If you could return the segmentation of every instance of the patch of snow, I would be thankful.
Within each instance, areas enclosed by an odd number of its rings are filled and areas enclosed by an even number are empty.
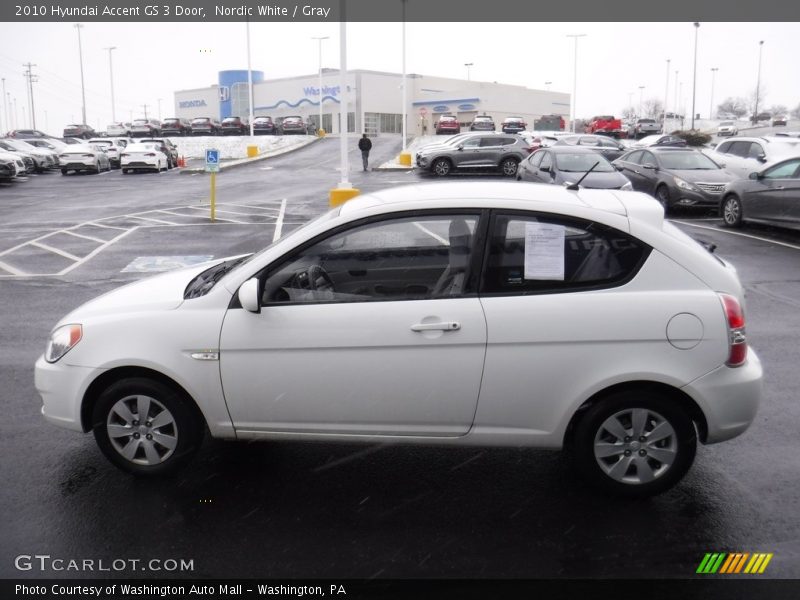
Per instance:
[[[205,150],[210,149],[219,149],[221,160],[233,160],[247,158],[247,146],[256,146],[260,155],[285,151],[294,147],[306,144],[315,136],[299,135],[277,136],[266,135],[253,137],[245,136],[208,136],[186,137],[172,137],[168,138],[176,145],[179,155],[189,159],[205,159]]]

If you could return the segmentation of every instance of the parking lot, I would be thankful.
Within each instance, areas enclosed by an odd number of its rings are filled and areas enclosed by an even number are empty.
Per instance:
[[[755,423],[745,435],[719,446],[700,447],[693,470],[677,488],[648,501],[621,501],[600,495],[577,479],[561,454],[529,449],[415,448],[391,444],[361,446],[295,442],[250,444],[208,441],[195,461],[175,479],[142,481],[119,472],[103,458],[92,439],[50,426],[39,415],[41,402],[33,386],[33,366],[58,318],[98,294],[156,271],[204,258],[255,252],[328,208],[328,191],[339,182],[338,140],[328,137],[287,155],[225,171],[217,177],[217,222],[209,223],[209,177],[171,172],[124,176],[118,171],[90,176],[37,175],[22,185],[0,185],[4,216],[0,229],[0,304],[3,308],[0,371],[6,417],[0,424],[0,448],[6,469],[0,500],[7,516],[0,544],[2,577],[39,577],[59,574],[15,571],[13,556],[45,552],[55,557],[113,558],[193,558],[195,571],[170,576],[397,578],[414,577],[689,577],[706,552],[774,552],[768,573],[771,577],[800,578],[800,500],[797,495],[800,405],[795,396],[800,351],[793,337],[800,328],[800,235],[753,225],[734,231],[723,229],[714,211],[682,211],[671,217],[688,235],[717,245],[715,252],[736,266],[747,291],[747,335],[765,365],[765,395]],[[362,193],[421,180],[415,172],[352,170],[351,181]],[[370,161],[376,166],[393,158],[401,148],[397,135],[376,138]],[[361,158],[352,143],[351,166]],[[161,574],[122,572],[129,577]]]

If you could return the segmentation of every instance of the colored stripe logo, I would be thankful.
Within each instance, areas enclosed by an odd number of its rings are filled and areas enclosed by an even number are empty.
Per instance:
[[[747,574],[762,574],[773,557],[773,553],[706,553],[696,571],[699,574],[738,574],[742,573]]]

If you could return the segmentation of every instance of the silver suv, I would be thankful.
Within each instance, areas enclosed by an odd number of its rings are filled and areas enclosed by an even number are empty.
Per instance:
[[[500,170],[504,176],[512,177],[516,175],[518,164],[528,156],[528,144],[521,136],[511,134],[486,133],[488,134],[463,134],[454,138],[450,144],[436,144],[424,147],[416,154],[416,166],[437,176],[446,176],[456,169],[484,169]]]

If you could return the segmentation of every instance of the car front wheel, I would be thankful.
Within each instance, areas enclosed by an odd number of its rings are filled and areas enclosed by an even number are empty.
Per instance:
[[[660,493],[675,485],[690,468],[696,452],[697,436],[693,422],[681,407],[673,400],[656,392],[644,390],[636,390],[613,394],[590,408],[580,421],[575,431],[574,456],[577,468],[591,483],[612,494],[631,497],[646,497]]]
[[[664,209],[665,214],[669,211],[670,205],[670,198],[669,191],[666,185],[661,184],[656,190],[655,196]]]
[[[723,201],[721,208],[721,216],[723,221],[723,225],[727,227],[741,227],[743,215],[741,202],[737,196],[733,195],[728,195]]]
[[[204,431],[202,420],[185,399],[173,389],[155,380],[137,377],[120,380],[108,387],[99,397],[93,411],[92,420],[93,432],[98,445],[106,457],[120,469],[139,475],[150,476],[167,474],[175,471],[188,462],[201,444]]]
[[[450,161],[444,158],[439,158],[434,161],[431,168],[433,173],[437,176],[447,176],[451,172],[452,168]]]

